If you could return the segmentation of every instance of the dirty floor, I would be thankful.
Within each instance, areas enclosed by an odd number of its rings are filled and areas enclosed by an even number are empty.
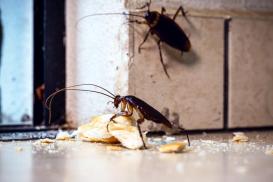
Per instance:
[[[246,181],[250,182],[255,181],[271,182],[273,178],[273,154],[269,153],[273,148],[273,131],[267,131],[263,132],[245,132],[251,141],[244,143],[237,143],[231,142],[232,137],[232,133],[218,134],[220,133],[209,134],[191,135],[191,147],[183,153],[173,154],[159,153],[156,146],[176,140],[186,139],[182,136],[170,137],[157,137],[149,138],[149,143],[151,147],[149,150],[129,150],[125,149],[120,151],[109,150],[106,145],[102,144],[77,141],[57,141],[51,144],[41,144],[34,140],[30,141],[0,142],[0,182],[8,182],[18,181],[22,182],[39,181],[83,181],[95,181],[93,182],[107,181],[132,182],[139,181],[143,182],[148,181],[164,182],[169,181],[181,181],[185,182],[190,181],[210,182],[219,181]]]

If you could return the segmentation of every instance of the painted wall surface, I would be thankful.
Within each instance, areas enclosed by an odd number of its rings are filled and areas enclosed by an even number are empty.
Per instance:
[[[33,0],[1,0],[0,3],[2,27],[3,27],[3,44],[0,70],[1,102],[1,124],[19,124],[23,122],[30,125],[33,114],[32,115],[33,101]]]
[[[226,127],[245,127],[272,126],[272,104],[271,99],[272,87],[272,59],[266,59],[264,55],[271,55],[272,45],[269,40],[267,44],[262,44],[266,39],[271,40],[272,35],[268,33],[272,29],[273,15],[273,2],[269,0],[187,0],[183,1],[177,0],[153,0],[151,10],[160,11],[162,6],[166,8],[166,14],[171,17],[182,4],[188,12],[188,22],[180,13],[177,17],[176,21],[184,30],[191,40],[192,46],[191,52],[182,54],[163,43],[162,48],[164,61],[172,79],[166,77],[160,63],[158,49],[156,43],[157,37],[150,37],[144,45],[141,54],[136,50],[150,27],[146,25],[128,24],[126,17],[118,15],[90,16],[81,20],[85,16],[97,13],[105,13],[122,12],[128,10],[134,11],[145,4],[148,0],[124,0],[98,1],[79,0],[81,1],[67,1],[67,56],[68,60],[67,67],[67,86],[82,83],[96,83],[120,95],[132,94],[144,100],[166,115],[172,121],[182,125],[187,129],[222,129]],[[68,120],[80,124],[84,122],[88,122],[91,116],[113,111],[111,105],[105,103],[111,99],[95,94],[74,92],[67,94],[67,110]],[[244,101],[252,101],[253,94],[247,95],[242,87],[252,88],[262,83],[267,92],[259,92],[259,98],[263,98],[260,105],[255,107],[243,105]],[[252,73],[246,76],[241,75],[249,73],[259,67],[259,77]],[[255,39],[251,39],[252,33],[261,41],[254,45]],[[148,129],[156,128],[145,122],[144,126]],[[260,44],[267,47],[265,48],[249,46]],[[235,23],[239,20],[240,24],[245,25],[242,29]],[[252,117],[248,117],[249,112],[258,113]],[[265,36],[260,36],[258,32],[267,32]],[[247,62],[250,69],[244,72]],[[231,85],[238,82],[241,86]],[[257,23],[264,20],[268,23]],[[255,77],[255,83],[250,79]],[[266,104],[268,107],[258,107]],[[238,52],[239,48],[245,50]],[[256,63],[261,64],[257,68]]]
[[[160,63],[159,51],[154,36],[150,36],[143,46],[141,53],[138,53],[137,47],[142,41],[145,34],[148,29],[146,25],[140,26],[136,26],[134,36],[135,47],[134,54],[134,63],[130,68],[130,91],[135,95],[145,100],[160,111],[168,110],[169,114],[169,120],[174,123],[178,123],[188,129],[223,128],[223,76],[224,60],[223,49],[224,43],[223,39],[224,31],[224,20],[219,18],[188,18],[190,25],[180,14],[176,19],[176,21],[190,37],[192,47],[190,52],[184,52],[183,55],[178,51],[164,43],[161,44],[162,50],[163,60],[170,76],[170,79],[164,74],[162,66]],[[156,124],[152,127],[150,127],[151,122],[145,122],[150,128],[156,128]]]
[[[117,0],[107,1],[95,0],[91,1],[87,0],[80,0],[78,1],[67,1],[67,69],[67,86],[84,83],[92,83],[97,84],[106,88],[113,93],[127,94],[128,90],[128,63],[129,59],[128,50],[128,27],[124,16],[93,16],[79,20],[85,16],[96,13],[111,12],[121,12],[125,11],[124,5],[123,1]],[[78,92],[71,92],[67,94],[67,117],[68,121],[72,121],[78,124],[88,122],[92,116],[113,111],[113,104],[106,104],[113,99],[97,94]],[[90,88],[94,89],[94,87],[80,87],[83,88]]]
[[[269,12],[273,10],[273,1],[271,0],[152,0],[152,4],[156,6],[163,6],[171,8],[177,8],[182,5],[187,8],[203,10],[205,9],[208,10],[225,10],[246,11],[254,11]],[[139,7],[145,3],[149,1],[150,0],[128,0],[127,3],[130,8],[134,8]]]

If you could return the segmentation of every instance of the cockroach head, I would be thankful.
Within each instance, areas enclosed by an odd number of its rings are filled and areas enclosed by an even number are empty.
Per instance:
[[[144,15],[144,17],[148,24],[152,24],[156,22],[158,18],[158,13],[153,11],[147,11]]]
[[[120,95],[116,95],[114,99],[114,105],[117,109],[121,101],[121,96]]]

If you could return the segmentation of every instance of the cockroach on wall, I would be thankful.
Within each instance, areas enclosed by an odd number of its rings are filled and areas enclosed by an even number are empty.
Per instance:
[[[113,99],[113,103],[116,109],[120,106],[120,112],[119,112],[111,117],[110,121],[114,121],[115,123],[114,119],[119,116],[128,116],[126,117],[132,116],[134,110],[136,111],[139,117],[139,118],[136,123],[137,125],[138,131],[143,143],[143,147],[146,148],[146,147],[141,130],[140,125],[146,119],[158,124],[162,124],[171,129],[174,128],[174,127],[169,120],[158,111],[150,105],[144,101],[134,96],[130,95],[125,96],[115,95],[106,89],[102,87],[95,84],[80,84],[76,85],[70,86],[59,90],[51,94],[46,100],[45,104],[49,111],[49,122],[50,124],[51,116],[51,104],[54,97],[59,93],[65,91],[81,91],[97,93],[108,97],[112,99]],[[80,86],[93,86],[98,88],[106,92],[102,92],[93,90],[85,89],[79,89],[74,87],[78,87]],[[179,128],[181,131],[186,132],[188,143],[190,146],[190,142],[187,131],[184,128],[180,127]],[[108,129],[108,124],[107,127]]]
[[[164,14],[166,10],[163,6],[161,9],[161,12],[154,11],[150,11],[151,0],[143,6],[136,9],[143,9],[147,7],[149,9],[145,12],[144,16],[130,13],[102,13],[89,15],[82,17],[79,21],[83,19],[91,16],[104,15],[112,15],[119,14],[142,18],[144,19],[144,21],[134,20],[129,19],[129,22],[134,23],[141,24],[145,24],[149,26],[149,29],[145,36],[143,40],[138,47],[138,52],[141,52],[142,47],[148,38],[150,34],[155,35],[160,39],[156,42],[159,50],[160,61],[163,67],[163,69],[167,77],[170,78],[170,77],[164,64],[162,55],[161,46],[161,41],[176,49],[182,52],[181,53],[190,51],[191,47],[191,44],[189,39],[182,28],[174,21],[180,11],[185,18],[186,14],[182,6],[179,7],[173,17],[171,18]]]

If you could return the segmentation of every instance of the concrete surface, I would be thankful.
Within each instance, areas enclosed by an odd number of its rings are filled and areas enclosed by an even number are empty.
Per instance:
[[[189,17],[188,23],[183,16],[178,16],[176,21],[184,30],[189,37],[192,45],[191,51],[182,55],[180,51],[178,51],[162,43],[162,51],[163,57],[170,79],[165,75],[160,61],[159,52],[154,36],[150,36],[143,46],[141,53],[138,53],[138,46],[142,41],[145,34],[148,30],[147,26],[135,25],[135,29],[134,37],[130,37],[135,46],[133,61],[130,67],[129,74],[129,93],[135,95],[143,99],[160,111],[167,109],[178,117],[179,122],[187,129],[216,128],[223,128],[223,59],[224,43],[223,39],[224,31],[224,20],[219,18],[195,18]]]
[[[230,25],[230,29],[229,58],[230,56],[229,65],[229,97],[229,127],[273,126],[273,50],[272,52],[273,44],[273,20],[265,20],[239,19],[233,19]]]
[[[242,181],[252,182],[257,181],[270,182],[273,178],[273,155],[265,154],[266,150],[273,147],[273,132],[250,132],[246,133],[250,140],[248,143],[234,143],[230,141],[232,137],[232,133],[217,134],[190,135],[192,146],[187,152],[174,154],[167,154],[159,153],[156,148],[158,145],[176,140],[184,140],[185,136],[169,137],[157,137],[149,138],[150,150],[132,150],[112,151],[106,149],[106,145],[93,143],[74,141],[61,141],[51,144],[40,144],[35,141],[13,142],[0,142],[0,182],[9,182],[18,181],[22,182],[41,181],[97,181],[95,182],[108,181],[132,182],[139,181],[143,182],[188,181],[217,182],[221,181],[232,182],[237,181],[244,182]]]
[[[273,12],[273,1],[271,0],[152,0],[152,5],[156,7],[157,6],[164,6],[168,8],[177,8],[182,5],[187,8],[196,9],[217,10],[225,10],[246,11],[254,11],[269,12]],[[140,7],[147,2],[149,2],[149,0],[127,0],[127,6],[133,9],[134,8]]]

